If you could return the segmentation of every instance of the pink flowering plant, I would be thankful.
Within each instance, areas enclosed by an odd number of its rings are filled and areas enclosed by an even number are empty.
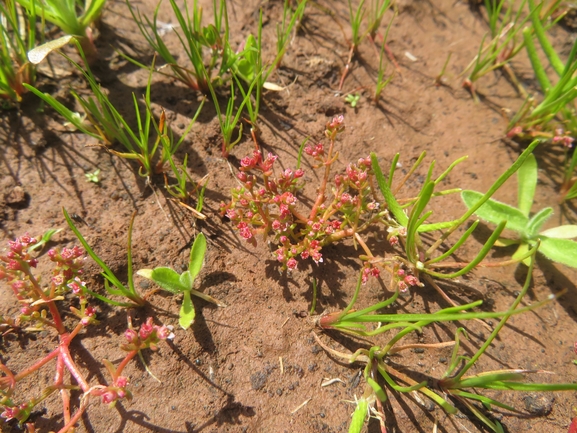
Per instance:
[[[304,153],[311,158],[313,168],[321,171],[321,180],[311,207],[306,209],[299,196],[304,183],[302,179],[306,172],[298,164],[295,170],[288,168],[279,173],[273,168],[278,157],[270,153],[265,156],[260,150],[255,150],[252,155],[242,159],[240,170],[237,176],[240,186],[232,190],[232,200],[227,204],[221,204],[221,212],[229,218],[241,236],[254,246],[260,237],[263,241],[271,235],[278,246],[274,254],[284,269],[297,270],[299,260],[310,259],[317,264],[323,262],[322,247],[345,238],[353,238],[374,224],[384,221],[385,212],[381,211],[379,201],[375,198],[374,179],[369,158],[362,158],[355,164],[348,164],[344,173],[333,175],[332,168],[339,155],[335,148],[336,137],[345,129],[343,116],[337,116],[326,125],[325,134],[328,144],[321,142],[304,147]]]
[[[472,212],[466,214],[458,220],[433,223],[427,223],[433,212],[425,210],[431,199],[460,191],[459,189],[435,191],[440,183],[464,157],[457,160],[437,178],[432,177],[434,165],[430,166],[423,188],[416,197],[400,200],[396,198],[397,192],[423,161],[424,153],[393,192],[392,181],[399,155],[392,162],[388,178],[383,175],[375,154],[347,165],[343,173],[332,174],[332,168],[339,155],[335,148],[336,138],[344,129],[344,116],[337,116],[326,125],[325,134],[328,144],[322,142],[304,147],[304,153],[311,158],[313,168],[321,171],[320,184],[309,208],[305,208],[305,201],[300,198],[304,173],[299,164],[294,170],[288,168],[278,174],[274,168],[277,157],[269,152],[265,157],[260,150],[255,150],[251,156],[242,159],[238,178],[240,186],[232,190],[232,201],[221,206],[222,214],[227,216],[244,239],[255,246],[259,237],[264,240],[271,236],[277,247],[273,254],[284,269],[296,270],[300,260],[310,259],[317,264],[323,262],[322,247],[349,237],[364,250],[360,258],[364,262],[362,277],[363,285],[371,277],[378,277],[383,269],[395,277],[402,292],[413,286],[422,286],[420,274],[431,274],[445,278],[434,268],[457,265],[444,262],[470,235],[476,226],[467,232],[450,252],[434,256],[436,250],[446,237],[428,248],[420,237],[422,233],[449,229],[449,234],[464,224]],[[395,253],[384,258],[371,252],[360,233],[367,231],[371,227],[386,230],[387,244],[383,249],[393,249]],[[501,226],[475,259],[459,270],[457,277],[477,266],[485,256],[503,228]],[[515,168],[506,175],[514,173]]]
[[[129,361],[142,350],[148,348],[156,350],[159,341],[172,337],[169,327],[153,325],[151,317],[137,332],[130,325],[125,335],[127,341],[121,348],[127,353],[117,368],[109,361],[103,360],[112,379],[108,384],[91,384],[74,360],[75,356],[71,351],[71,342],[81,334],[85,327],[97,325],[97,310],[90,302],[83,275],[85,259],[84,250],[78,247],[48,250],[47,256],[54,263],[51,276],[46,282],[34,273],[38,260],[31,255],[31,249],[38,240],[25,235],[9,243],[9,249],[0,256],[0,280],[5,281],[20,305],[20,314],[15,318],[3,317],[0,325],[8,331],[19,329],[26,331],[54,331],[58,337],[57,347],[46,355],[19,372],[15,372],[7,365],[0,361],[0,417],[7,421],[15,419],[30,431],[34,431],[34,425],[27,420],[34,408],[56,392],[61,396],[63,411],[63,426],[59,432],[72,431],[87,408],[90,398],[98,397],[105,403],[113,405],[117,400],[132,397],[127,389],[128,379],[121,374]],[[19,383],[48,365],[51,361],[55,361],[54,381],[37,396],[23,401],[18,388]],[[62,301],[66,299],[71,303],[70,311],[75,318],[73,327],[64,323]],[[71,401],[72,390],[79,390],[82,394],[78,402]],[[70,375],[71,381],[66,380],[66,371]]]

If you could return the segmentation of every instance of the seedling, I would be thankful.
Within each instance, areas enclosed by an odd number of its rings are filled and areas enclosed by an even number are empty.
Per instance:
[[[98,184],[100,181],[99,176],[101,171],[102,170],[98,169],[93,172],[91,172],[85,173],[85,176],[88,182],[92,182]]]
[[[172,72],[173,76],[191,88],[205,93],[209,92],[209,82],[213,81],[213,72],[219,64],[219,69],[214,79],[218,81],[222,79],[222,75],[228,71],[235,59],[235,55],[228,42],[228,17],[226,4],[225,0],[213,0],[214,20],[214,25],[202,26],[202,7],[198,6],[197,0],[193,2],[191,15],[186,1],[184,5],[184,14],[175,0],[169,0],[179,25],[180,31],[175,31],[184,50],[192,65],[192,70],[178,63],[166,46],[162,39],[162,33],[158,27],[157,17],[161,2],[157,5],[152,22],[148,17],[143,18],[138,10],[134,10],[129,1],[125,1],[132,15],[142,34],[150,45],[164,60]],[[209,62],[205,64],[205,50],[210,52]],[[148,68],[134,60],[130,61],[148,70]],[[165,75],[170,75],[158,70]]]
[[[28,61],[27,56],[28,51],[33,48],[36,41],[36,10],[33,5],[28,14],[24,13],[21,7],[13,0],[8,0],[0,3],[0,100],[6,108],[20,102],[25,91],[23,83],[34,84],[36,77],[36,67]]]
[[[235,111],[235,86],[234,81],[231,81],[230,86],[230,96],[227,102],[226,111],[222,114],[218,99],[213,86],[211,83],[208,84],[210,93],[211,93],[217,114],[217,118],[221,129],[222,139],[222,145],[221,149],[223,157],[227,157],[236,144],[238,144],[242,138],[242,131],[243,127],[241,122],[240,124],[237,138],[233,139],[233,134],[240,122],[243,108],[247,103],[250,103],[250,92],[252,89],[252,85],[251,87],[238,108]]]
[[[543,209],[531,216],[530,213],[536,188],[538,174],[536,159],[530,154],[517,173],[518,183],[518,208],[490,199],[475,211],[475,214],[487,222],[495,224],[501,224],[506,220],[506,228],[514,231],[517,235],[517,239],[508,239],[500,238],[495,245],[500,246],[507,246],[519,244],[517,251],[512,255],[512,260],[522,260],[527,266],[529,259],[525,258],[527,251],[539,244],[539,252],[551,260],[573,267],[577,267],[577,242],[570,240],[577,237],[577,225],[564,225],[541,231],[542,225],[553,215],[553,209],[549,207]],[[467,190],[460,193],[466,206],[470,208],[484,195],[474,191]]]
[[[283,6],[283,14],[281,23],[278,23],[276,28],[277,34],[277,54],[275,63],[275,67],[278,68],[281,66],[283,57],[286,52],[290,36],[293,30],[297,27],[299,22],[301,21],[305,11],[307,0],[298,0],[298,7],[294,10],[291,8],[292,0],[285,0]]]
[[[32,13],[40,12],[42,18],[56,25],[65,33],[76,37],[80,44],[84,56],[91,62],[95,60],[97,56],[97,51],[93,39],[93,33],[90,26],[98,20],[105,5],[106,0],[30,0],[16,0],[23,6]]]
[[[41,251],[44,247],[51,239],[55,234],[56,234],[63,230],[59,228],[60,229],[51,229],[47,230],[36,243],[32,244],[28,247],[28,251],[33,251],[37,250]]]
[[[114,273],[98,255],[92,249],[75,225],[65,209],[63,209],[64,216],[69,226],[92,259],[100,266],[103,272],[101,274],[104,278],[105,289],[111,295],[124,297],[130,300],[130,303],[115,301],[90,290],[86,288],[84,290],[92,296],[106,303],[117,306],[125,307],[144,306],[146,302],[137,292],[134,285],[132,267],[132,233],[134,221],[136,214],[135,212],[131,219],[128,231],[127,250],[127,273],[128,287],[125,287]]]
[[[391,0],[385,0],[372,0],[371,6],[369,12],[365,7],[365,0],[361,0],[356,9],[353,9],[351,0],[348,0],[349,16],[349,21],[351,28],[351,36],[349,44],[350,46],[348,58],[339,85],[339,90],[341,90],[347,75],[352,66],[352,60],[357,51],[358,47],[364,38],[368,35],[374,47],[375,37],[385,13],[391,5]],[[366,15],[369,21],[365,32],[361,31],[362,21]],[[385,38],[383,41],[383,49],[389,53]]]
[[[151,89],[152,69],[150,73],[144,97],[145,110],[142,116],[136,95],[132,94],[137,125],[137,129],[131,127],[109,99],[96,80],[89,67],[84,68],[63,54],[83,75],[89,84],[94,96],[85,97],[72,90],[72,94],[82,107],[85,112],[83,116],[69,109],[52,96],[28,85],[24,86],[50,105],[70,123],[80,131],[98,139],[101,145],[110,153],[123,158],[137,161],[139,165],[138,175],[149,178],[151,175],[161,173],[164,169],[164,165],[168,160],[178,149],[201,111],[204,101],[199,106],[190,124],[177,143],[173,143],[173,136],[169,133],[164,110],[162,110],[158,123],[152,115],[150,93]],[[118,142],[125,148],[124,152],[114,150],[109,146]],[[150,141],[153,129],[156,133],[156,140],[150,145]],[[157,151],[161,154],[157,160]]]
[[[192,211],[197,218],[206,219],[206,216],[202,214],[204,195],[208,181],[208,175],[196,183],[187,172],[187,163],[188,155],[185,155],[182,165],[178,166],[175,164],[172,157],[169,160],[170,165],[173,173],[178,183],[172,185],[168,184],[168,180],[165,173],[165,187],[169,194],[175,198],[183,206]],[[188,199],[195,193],[197,196],[197,204],[195,208],[191,208],[187,203]],[[189,183],[195,186],[189,191],[187,184]]]
[[[357,93],[352,93],[354,94],[350,94],[346,95],[345,99],[345,103],[346,102],[350,104],[352,108],[355,108],[357,105],[360,99],[360,97],[361,95]]]
[[[388,25],[379,54],[379,66],[377,79],[376,81],[374,97],[373,99],[375,103],[378,103],[382,92],[386,86],[390,83],[394,75],[392,72],[391,75],[385,79],[385,73],[387,65],[384,64],[385,56],[386,44],[388,37],[389,31],[391,27],[393,21],[397,14],[395,13]]]
[[[152,280],[164,290],[174,294],[183,294],[183,302],[179,314],[179,324],[183,329],[187,329],[193,324],[195,316],[195,309],[191,299],[191,295],[197,296],[206,301],[221,306],[225,306],[221,302],[210,296],[194,289],[193,286],[195,280],[202,268],[206,249],[206,238],[201,232],[196,238],[192,246],[190,254],[188,270],[180,274],[168,267],[158,267],[154,269],[141,269],[136,273],[145,278]]]
[[[529,16],[523,18],[522,13],[525,4],[527,0],[523,0],[519,6],[516,13],[513,12],[512,2],[508,0],[499,0],[497,4],[490,0],[486,1],[489,17],[489,22],[491,30],[490,40],[486,45],[487,34],[484,35],[479,48],[478,54],[464,70],[462,74],[468,73],[467,77],[463,82],[463,87],[470,91],[477,102],[478,100],[474,84],[479,78],[494,70],[501,68],[509,63],[514,56],[523,48],[523,42],[520,33],[523,27],[529,18]],[[505,3],[510,3],[505,9],[505,14],[498,26],[499,17]],[[534,12],[532,9],[530,15]]]

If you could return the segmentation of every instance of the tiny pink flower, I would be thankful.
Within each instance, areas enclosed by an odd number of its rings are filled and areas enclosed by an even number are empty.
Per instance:
[[[287,262],[287,267],[292,270],[296,269],[298,264],[295,258],[293,257],[294,258],[290,258]]]
[[[246,182],[248,177],[246,173],[241,171],[237,174],[237,178],[242,182]]]
[[[154,330],[153,322],[152,321],[152,317],[149,317],[146,322],[142,325],[139,331],[139,336],[142,340],[146,340],[152,333]]]
[[[138,337],[138,336],[137,332],[133,329],[126,329],[125,333],[124,331],[124,336],[127,340],[130,343],[134,342]]]
[[[415,276],[411,275],[407,275],[404,279],[405,283],[410,286],[415,286],[419,285],[419,281],[418,280]]]
[[[117,400],[118,396],[116,392],[115,391],[109,390],[102,395],[102,402],[105,404],[109,404]]]
[[[406,292],[408,288],[407,284],[403,281],[399,281],[398,283],[398,287],[401,293],[402,292]]]

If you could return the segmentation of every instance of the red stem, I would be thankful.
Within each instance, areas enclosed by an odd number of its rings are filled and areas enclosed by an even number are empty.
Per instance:
[[[320,206],[325,200],[325,195],[326,187],[330,173],[330,169],[333,162],[332,157],[333,150],[335,141],[334,138],[331,138],[329,148],[326,159],[324,163],[325,167],[325,173],[314,205],[311,211],[309,220],[314,220]]]
[[[58,347],[45,357],[38,361],[34,364],[18,374],[14,376],[14,381],[19,381],[40,368],[48,362],[59,355],[59,351]]]

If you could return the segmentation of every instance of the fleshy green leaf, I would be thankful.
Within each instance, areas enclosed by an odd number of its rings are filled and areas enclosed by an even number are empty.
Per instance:
[[[506,228],[520,233],[524,233],[528,223],[528,219],[520,210],[508,205],[492,199],[490,199],[475,211],[475,214],[485,221],[495,224],[499,224],[503,220],[507,221]],[[467,190],[461,191],[461,196],[465,204],[468,208],[472,207],[485,195],[475,191]]]
[[[196,278],[202,268],[205,254],[206,250],[206,239],[203,233],[199,233],[194,242],[191,249],[189,267],[190,276],[192,281]]]
[[[540,233],[542,235],[550,238],[569,239],[577,238],[577,225],[563,225],[546,230]]]
[[[538,173],[537,168],[537,163],[534,155],[530,154],[517,172],[518,182],[518,209],[527,217],[529,216],[533,202],[537,181],[537,177]]]
[[[539,231],[542,226],[550,217],[553,213],[553,209],[549,207],[543,209],[533,216],[530,220],[528,224],[526,232],[529,237],[532,237],[538,234]]]
[[[150,269],[143,269],[138,271],[137,274],[153,281],[163,289],[175,294],[189,290],[189,287],[183,286],[180,280],[180,275],[175,271],[167,267],[159,267],[152,270]]]
[[[184,294],[183,302],[179,314],[179,323],[182,328],[186,330],[191,326],[194,321],[195,315],[195,311],[194,306],[191,299],[190,291],[186,290],[185,289]]]
[[[559,263],[572,267],[577,268],[577,242],[566,239],[557,239],[543,236],[541,239],[541,243],[539,251],[548,258],[553,261]]]

